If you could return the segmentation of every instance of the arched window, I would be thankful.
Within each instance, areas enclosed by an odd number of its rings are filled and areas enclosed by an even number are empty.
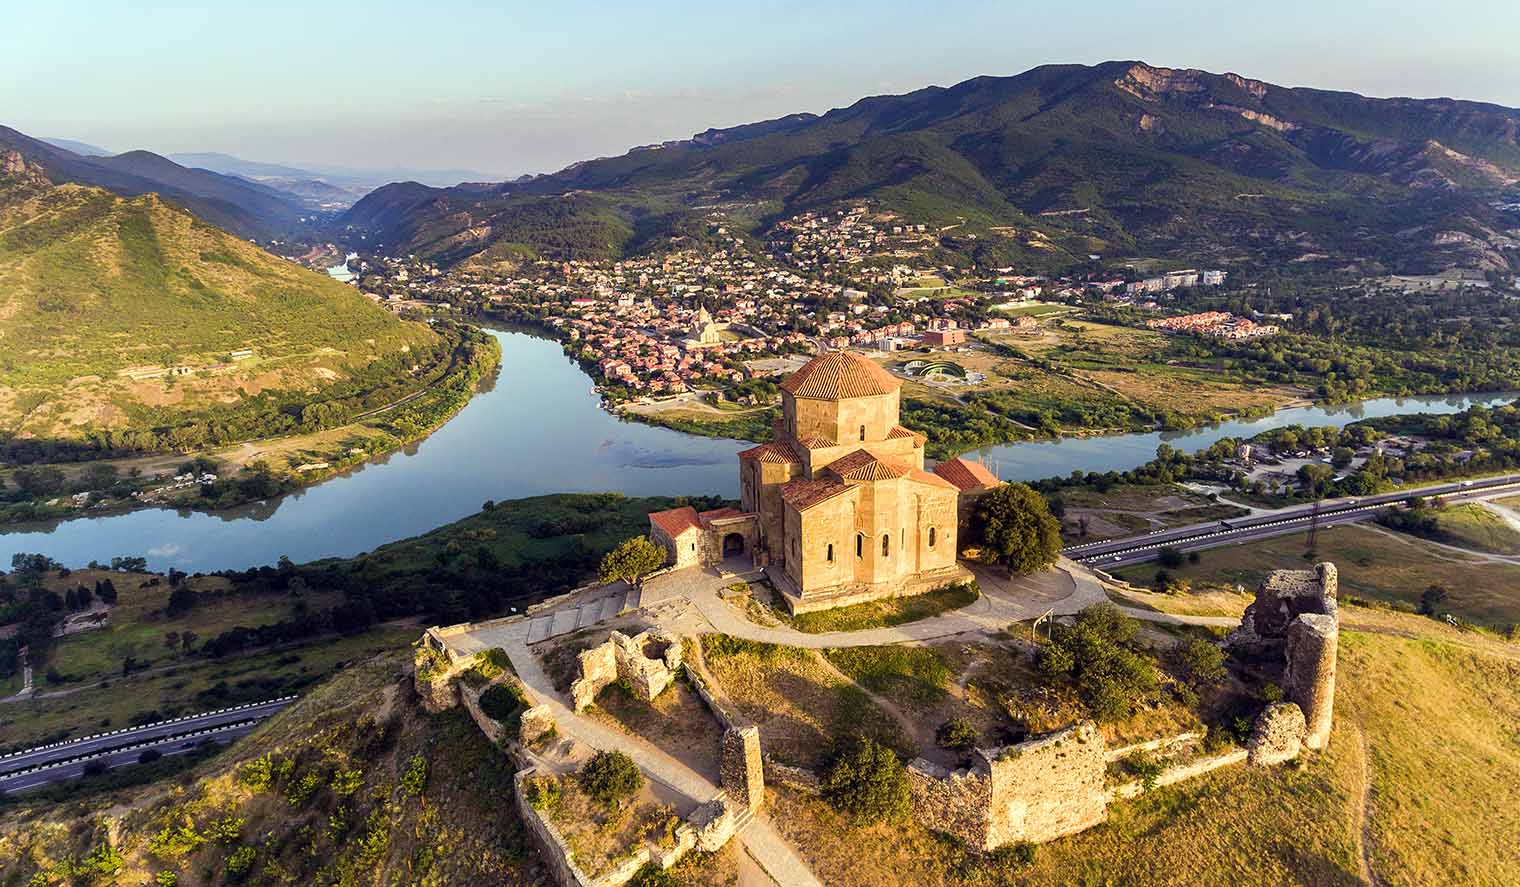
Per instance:
[[[866,426],[862,424],[859,429],[859,439],[864,442],[866,438]]]
[[[931,548],[935,546],[936,540],[936,528],[930,526],[928,533],[928,544]]]
[[[826,560],[829,562],[833,562],[834,558],[834,546],[830,543],[828,543],[826,551]]]
[[[881,551],[883,557],[889,556],[889,541],[890,539],[889,534],[882,534]]]

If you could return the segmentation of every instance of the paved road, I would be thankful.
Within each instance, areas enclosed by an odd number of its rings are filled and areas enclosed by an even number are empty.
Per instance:
[[[1077,562],[1098,567],[1116,567],[1153,560],[1164,546],[1186,551],[1305,531],[1313,518],[1314,506],[1294,506],[1249,517],[1203,524],[1146,534],[1142,536],[1088,543],[1067,548],[1063,554]],[[1364,520],[1416,496],[1426,497],[1439,496],[1451,501],[1463,501],[1513,492],[1520,486],[1520,475],[1507,475],[1502,477],[1442,484],[1365,497],[1324,500],[1319,503],[1318,522],[1321,526]]]
[[[50,744],[0,756],[0,791],[10,791],[67,777],[61,774],[68,771],[77,776],[88,761],[105,757],[109,767],[135,761],[142,751],[152,748],[166,754],[186,737],[230,739],[247,732],[252,726],[289,706],[297,697],[289,697],[234,707]],[[53,774],[45,779],[21,779],[19,774]],[[130,755],[124,754],[123,749],[132,749]]]
[[[143,753],[152,749],[165,757],[187,753],[206,742],[226,744],[250,732],[262,722],[261,718],[235,722],[175,736],[146,740],[137,745],[94,753],[83,758],[70,759],[0,776],[0,794],[14,793],[51,784],[80,778],[92,764],[97,763],[108,770],[138,764]]]

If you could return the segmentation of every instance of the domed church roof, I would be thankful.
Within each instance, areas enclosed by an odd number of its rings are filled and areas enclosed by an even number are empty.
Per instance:
[[[850,352],[830,351],[816,357],[781,383],[781,387],[796,397],[823,400],[835,400],[891,394],[901,388],[901,382],[878,364],[862,356]]]

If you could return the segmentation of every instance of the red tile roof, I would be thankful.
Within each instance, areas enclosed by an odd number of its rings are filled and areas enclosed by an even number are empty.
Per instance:
[[[798,441],[801,445],[810,450],[826,448],[837,446],[834,441],[815,434],[800,438]]]
[[[738,457],[742,460],[756,460],[763,463],[798,464],[799,460],[786,444],[779,442],[772,442],[739,452]]]
[[[934,466],[934,473],[962,490],[976,490],[999,485],[1001,481],[983,465],[959,457]]]
[[[689,506],[649,513],[649,518],[652,526],[657,526],[672,538],[676,538],[688,530],[699,528],[697,511]]]
[[[703,512],[697,514],[698,523],[705,528],[710,528],[713,521],[745,516],[745,512],[731,507],[717,509]]]
[[[797,397],[826,400],[833,400],[889,394],[896,392],[902,383],[880,366],[867,358],[850,352],[830,351],[816,357],[781,383],[781,387]]]
[[[959,490],[956,485],[933,473],[914,468],[909,471],[909,479],[922,484],[953,490]]]
[[[827,465],[828,470],[847,480],[868,481],[886,480],[903,477],[911,471],[909,467],[889,458],[878,457],[863,449],[859,449]]]
[[[926,436],[922,434],[906,428],[900,425],[896,425],[890,430],[886,436],[888,440],[910,437],[916,440],[918,446],[922,446],[926,440]]]
[[[784,502],[799,511],[804,511],[850,489],[850,487],[832,478],[821,478],[812,480],[799,479],[784,484],[781,491]]]

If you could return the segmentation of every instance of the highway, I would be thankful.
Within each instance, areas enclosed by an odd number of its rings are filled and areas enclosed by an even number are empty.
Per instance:
[[[0,793],[8,793],[79,777],[92,762],[99,762],[109,769],[135,763],[144,751],[154,750],[165,756],[183,753],[206,741],[225,743],[244,735],[264,720],[293,703],[297,697],[288,697],[233,707],[36,747],[0,756]]]
[[[1145,562],[1156,558],[1163,547],[1187,551],[1306,531],[1314,517],[1314,505],[1290,507],[1263,514],[1155,532],[1141,536],[1075,545],[1062,550],[1065,556],[1077,562],[1096,567],[1115,567]],[[1318,524],[1322,526],[1364,520],[1414,497],[1441,497],[1448,501],[1464,501],[1515,491],[1520,487],[1520,475],[1506,475],[1501,477],[1441,484],[1364,497],[1323,500],[1318,504]]]

